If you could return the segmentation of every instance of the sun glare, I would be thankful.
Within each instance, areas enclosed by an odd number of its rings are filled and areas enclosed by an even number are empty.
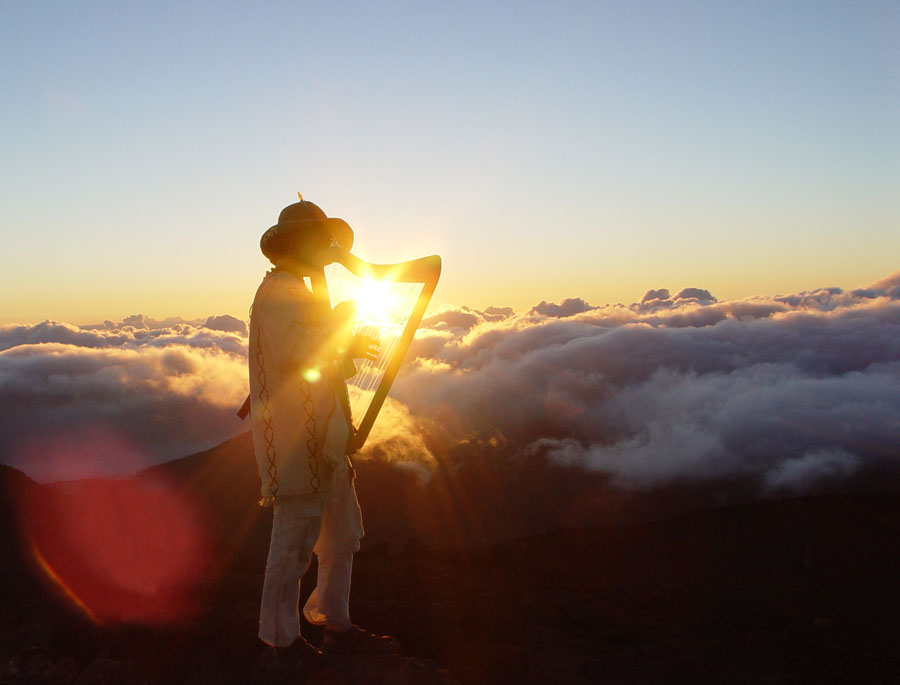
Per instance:
[[[416,281],[405,281],[388,274],[383,278],[374,278],[371,274],[357,275],[341,264],[333,264],[325,268],[330,303],[341,320],[346,315],[346,333],[367,336],[376,340],[378,344],[378,353],[374,360],[360,357],[355,359],[356,373],[348,382],[352,415],[359,418],[364,416],[390,361],[394,354],[422,291],[423,283]],[[343,308],[346,303],[352,303],[352,316]]]
[[[355,293],[355,301],[357,309],[357,322],[362,325],[373,326],[383,329],[391,325],[397,317],[399,303],[397,297],[390,291],[390,283],[384,281],[372,280],[367,279],[360,282],[359,286]]]

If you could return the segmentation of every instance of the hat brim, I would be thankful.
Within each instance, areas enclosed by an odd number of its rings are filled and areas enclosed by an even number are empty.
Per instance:
[[[266,230],[260,240],[260,248],[265,256],[272,261],[287,256],[298,242],[317,235],[326,240],[330,246],[337,247],[348,251],[352,248],[354,236],[352,228],[341,218],[325,218],[321,219],[300,220],[280,222]]]

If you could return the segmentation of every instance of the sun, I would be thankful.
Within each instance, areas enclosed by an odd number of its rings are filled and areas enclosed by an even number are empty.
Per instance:
[[[389,282],[370,279],[364,279],[359,284],[354,294],[354,298],[357,311],[357,320],[359,324],[384,328],[390,326],[396,318],[399,304],[398,299],[391,291]]]
[[[338,263],[329,266],[326,272],[330,302],[335,309],[345,303],[352,303],[354,314],[348,321],[352,331],[376,337],[385,342],[401,334],[408,321],[421,292],[422,284],[395,280],[389,276],[385,278],[375,278],[371,276],[357,276]]]

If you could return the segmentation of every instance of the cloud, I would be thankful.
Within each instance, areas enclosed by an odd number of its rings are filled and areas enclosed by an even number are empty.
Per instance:
[[[397,379],[394,394],[426,428],[435,457],[483,449],[486,439],[500,440],[503,458],[541,454],[556,463],[602,473],[618,488],[636,491],[687,484],[735,484],[763,493],[825,489],[881,473],[900,474],[900,418],[900,273],[867,288],[849,292],[829,287],[795,295],[720,302],[707,291],[688,287],[672,298],[666,288],[649,291],[640,304],[594,307],[580,300],[574,313],[543,303],[525,314],[495,322],[482,322],[461,334],[429,338],[428,356],[419,359]]]
[[[203,326],[208,329],[227,332],[232,332],[244,337],[248,337],[248,328],[246,322],[229,315],[222,315],[218,316],[209,316]]]
[[[649,302],[660,301],[666,301],[670,300],[670,294],[668,289],[662,288],[664,289],[652,289],[646,292],[641,301],[641,304],[645,304]]]
[[[542,301],[531,310],[531,313],[550,317],[563,318],[568,317],[594,309],[584,300],[580,298],[568,298],[558,304]]]
[[[424,318],[421,324],[421,328],[426,330],[439,331],[465,332],[482,323],[502,321],[513,316],[514,310],[509,307],[489,307],[483,311],[464,306],[455,307],[446,306],[439,311]]]
[[[795,493],[803,493],[830,481],[839,480],[855,472],[859,466],[859,459],[854,454],[840,448],[831,448],[811,450],[797,458],[787,459],[766,475],[766,488],[770,491],[786,490]]]
[[[211,317],[202,328],[199,324],[179,323],[166,327],[150,326],[147,319],[140,314],[126,318],[133,323],[116,324],[108,322],[102,326],[81,327],[66,323],[49,320],[34,325],[0,325],[0,351],[24,345],[56,343],[83,348],[116,348],[135,349],[143,347],[163,347],[178,345],[216,349],[229,353],[246,355],[246,334],[239,330],[235,322],[246,325],[242,321],[228,317]],[[214,325],[207,325],[211,319]]]
[[[688,300],[698,304],[710,304],[716,302],[716,298],[711,295],[708,290],[697,288],[685,288],[676,295],[675,299],[683,301],[687,304]]]
[[[247,388],[246,341],[238,335],[180,324],[164,329],[137,328],[125,324],[109,329],[83,329],[67,324],[47,321],[33,326],[0,326],[0,388],[5,406],[0,418],[0,454],[5,462],[22,469],[38,480],[53,480],[95,475],[128,474],[143,467],[214,445],[243,428],[234,414]]]
[[[437,462],[424,440],[421,430],[407,408],[402,404],[388,398],[379,413],[378,418],[359,458],[365,460],[379,460],[389,462],[399,467],[413,472],[420,481],[427,481]]]
[[[484,310],[483,315],[486,320],[491,321],[499,321],[513,316],[515,312],[512,307],[505,307],[489,306]]]
[[[723,302],[703,288],[652,289],[637,303],[594,306],[579,298],[539,305],[518,315],[507,308],[448,307],[426,317],[361,459],[393,463],[425,483],[434,471],[445,479],[466,465],[483,464],[509,475],[504,487],[515,488],[515,474],[525,469],[567,469],[591,475],[623,492],[642,492],[685,485],[765,494],[818,491],[900,478],[900,278],[900,272],[867,287],[848,291],[828,287],[800,293]],[[137,315],[122,323],[83,328],[56,322],[0,327],[0,385],[7,407],[0,417],[0,449],[6,461],[40,478],[94,471],[123,472],[208,447],[246,428],[232,415],[246,392],[246,323],[228,316],[161,324]],[[533,483],[551,482],[550,476],[534,476]]]

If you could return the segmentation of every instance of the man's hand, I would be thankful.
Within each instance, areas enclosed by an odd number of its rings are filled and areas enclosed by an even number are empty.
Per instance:
[[[340,302],[334,307],[333,311],[337,325],[340,326],[350,326],[357,312],[356,306],[354,302],[350,300]]]
[[[378,356],[380,345],[380,341],[373,337],[361,334],[355,334],[351,342],[347,354],[348,359],[364,358],[370,361],[375,361]]]

